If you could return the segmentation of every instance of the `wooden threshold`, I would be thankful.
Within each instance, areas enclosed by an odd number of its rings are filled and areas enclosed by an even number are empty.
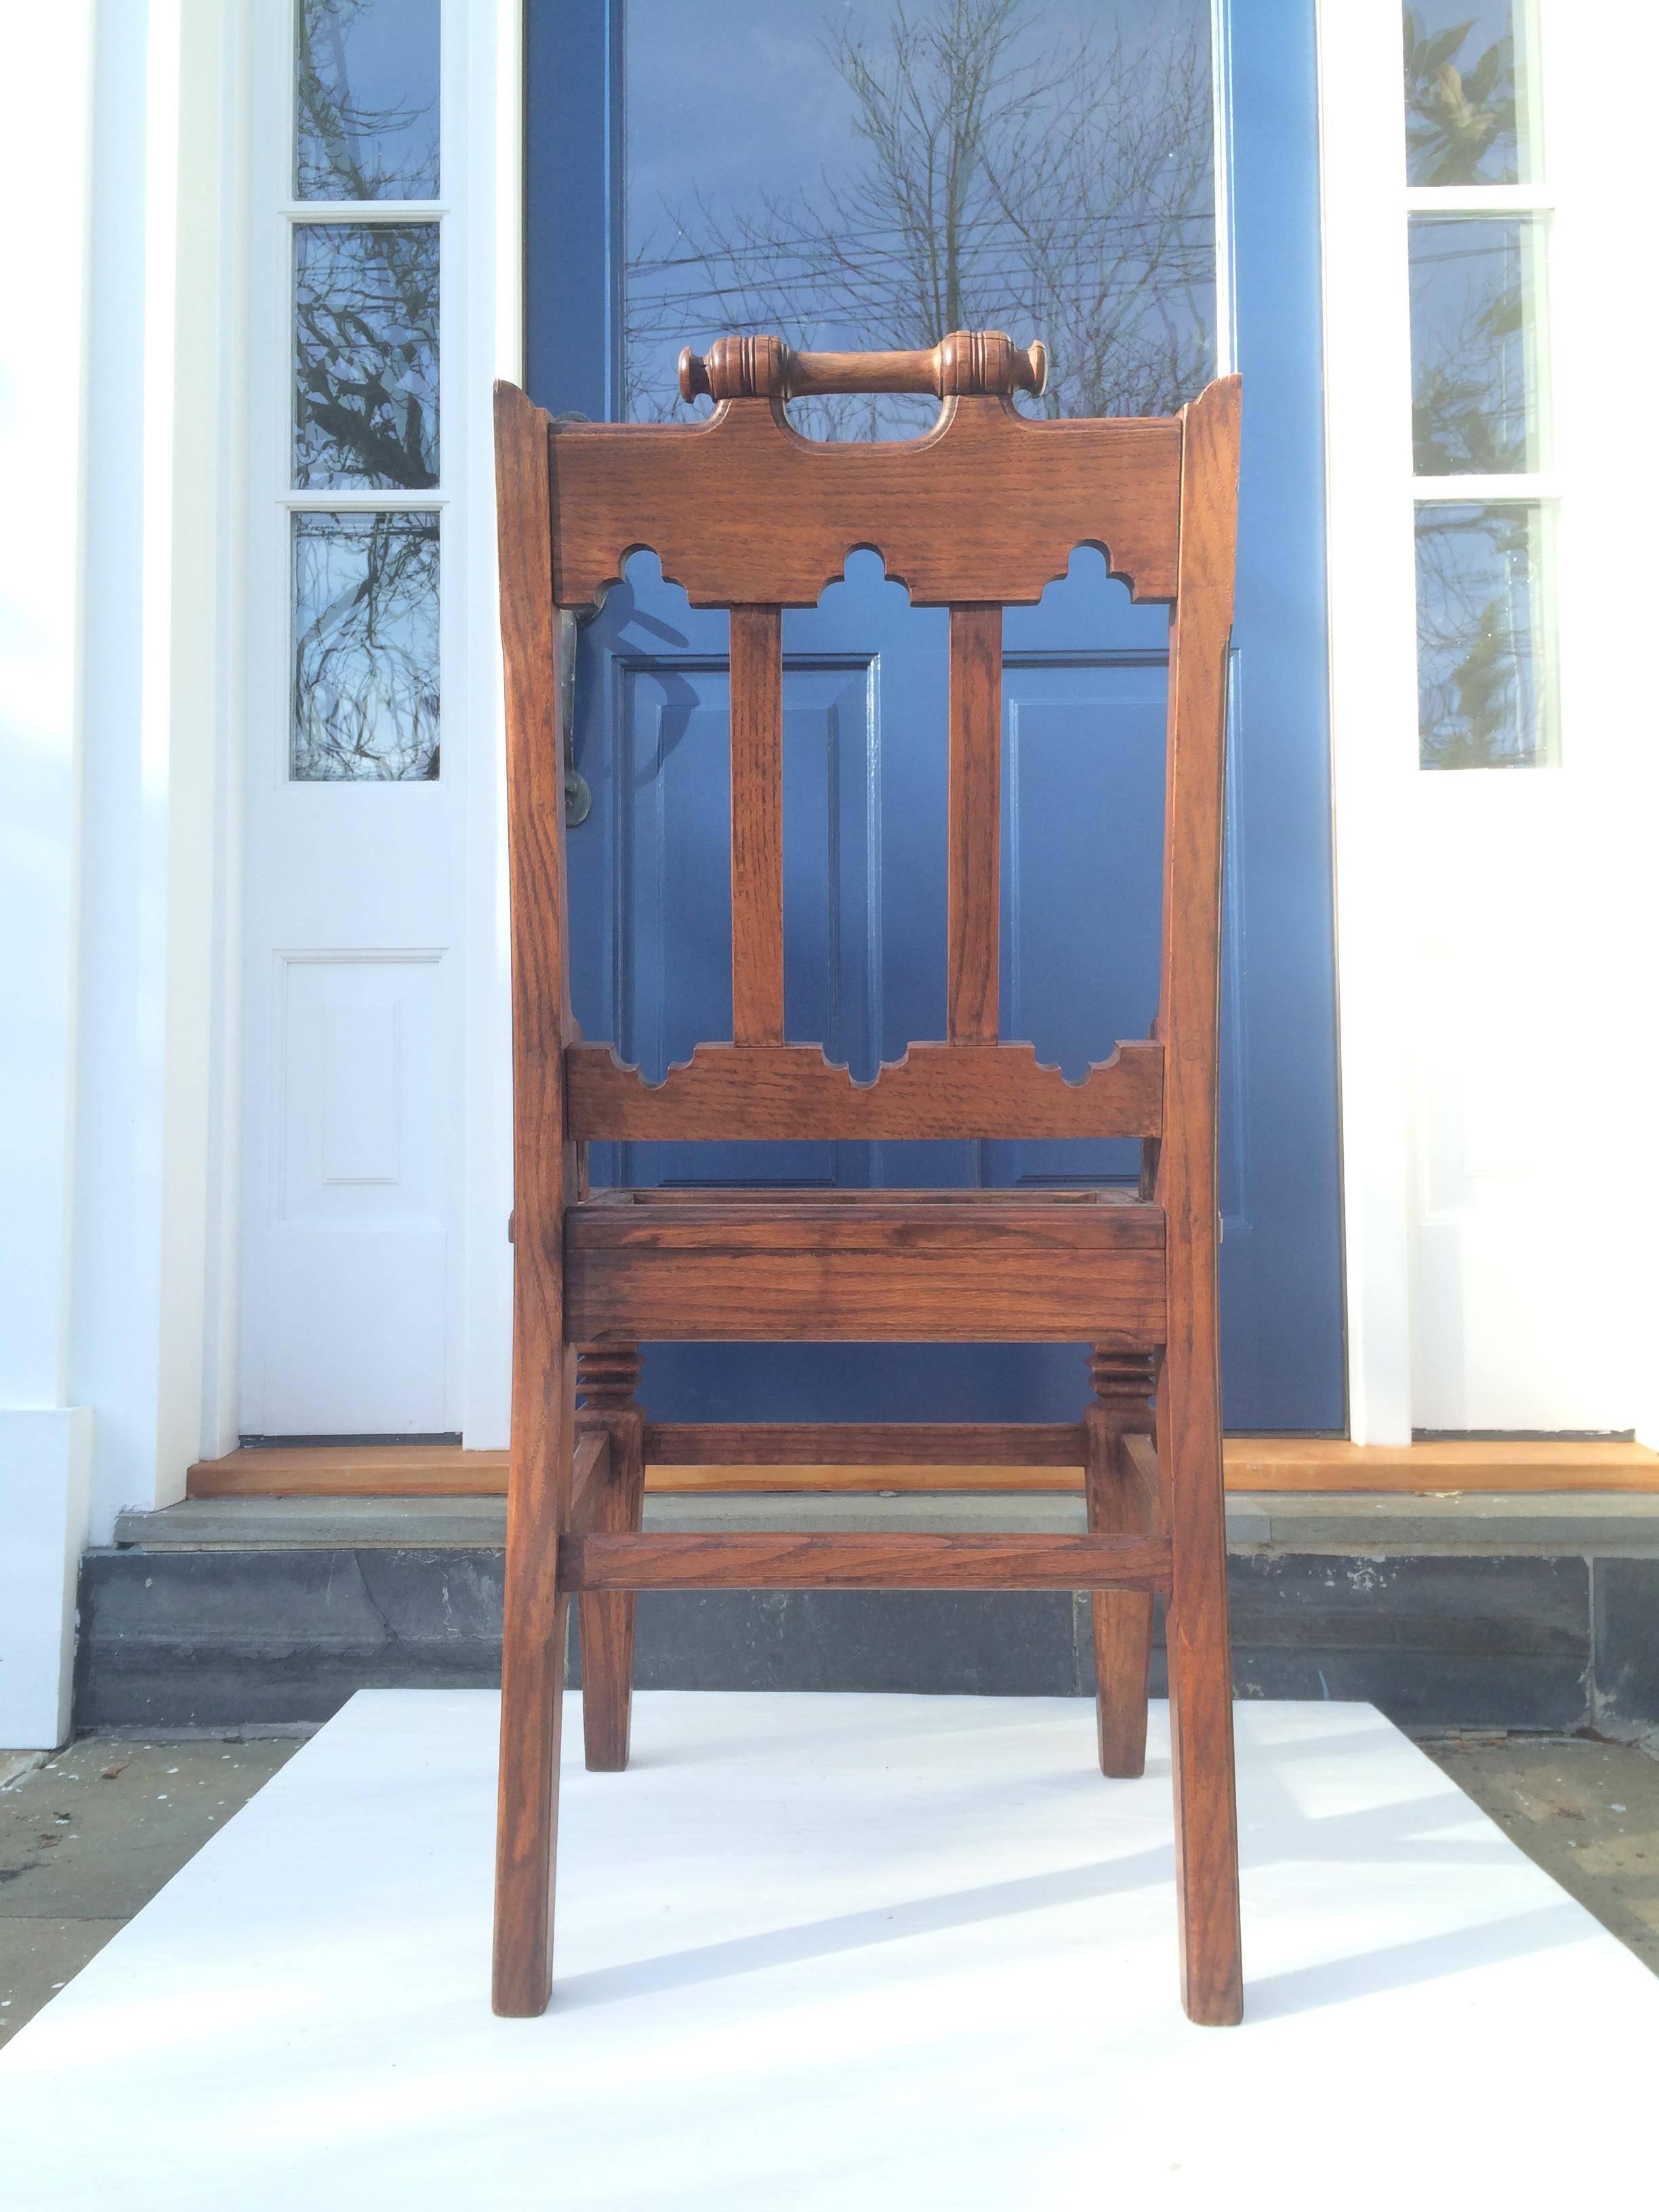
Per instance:
[[[1401,1447],[1359,1446],[1333,1438],[1241,1437],[1225,1442],[1225,1487],[1232,1492],[1370,1492],[1422,1495],[1467,1492],[1659,1492],[1659,1454],[1632,1442],[1551,1440],[1434,1442]],[[443,1446],[246,1448],[189,1468],[189,1497],[482,1497],[503,1495],[507,1486],[507,1453]],[[802,1491],[856,1492],[1073,1492],[1082,1489],[1081,1468],[1053,1466],[768,1465],[651,1466],[645,1475],[647,1491],[661,1493]]]

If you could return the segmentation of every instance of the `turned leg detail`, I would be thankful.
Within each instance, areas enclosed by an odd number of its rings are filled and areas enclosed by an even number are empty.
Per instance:
[[[1094,1348],[1089,1364],[1093,1401],[1085,1413],[1085,1489],[1089,1528],[1095,1534],[1131,1534],[1148,1533],[1146,1508],[1133,1480],[1123,1440],[1130,1435],[1151,1435],[1156,1359],[1152,1352],[1103,1346]],[[1099,1756],[1103,1775],[1132,1778],[1144,1772],[1153,1604],[1150,1592],[1096,1591],[1090,1600],[1096,1669]]]
[[[641,1364],[635,1346],[591,1346],[580,1348],[577,1366],[577,1430],[603,1428],[610,1437],[610,1473],[591,1524],[595,1533],[638,1532],[642,1516],[644,1414],[635,1397]],[[635,1594],[588,1592],[579,1596],[578,1607],[586,1765],[592,1771],[617,1771],[628,1762],[637,1601]]]

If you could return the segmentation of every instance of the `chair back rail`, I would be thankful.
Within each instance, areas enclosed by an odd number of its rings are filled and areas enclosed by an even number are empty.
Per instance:
[[[797,355],[775,337],[730,337],[681,361],[682,391],[715,398],[713,416],[695,425],[556,423],[510,394],[546,451],[551,604],[592,605],[636,549],[649,546],[696,605],[726,605],[730,613],[732,1042],[709,1041],[652,1085],[605,1047],[578,1042],[563,1006],[563,1133],[569,1141],[730,1139],[1166,1137],[1175,1109],[1202,1125],[1188,1146],[1160,1151],[1158,1181],[1200,1211],[1215,1172],[1210,1115],[1216,1065],[1215,949],[1220,890],[1220,809],[1239,381],[1221,380],[1175,418],[1033,421],[1015,411],[1012,392],[1042,388],[1043,355],[994,333],[956,333],[930,351],[886,355]],[[1152,1042],[1127,1042],[1073,1084],[1020,1043],[999,1042],[1002,608],[1036,601],[1083,544],[1096,545],[1136,597],[1173,604],[1160,1012]],[[945,1035],[860,1085],[813,1046],[785,1042],[781,609],[814,603],[857,547],[873,546],[916,604],[949,609]],[[924,438],[889,443],[823,444],[794,430],[784,403],[803,391],[932,391],[942,399],[938,422]],[[538,979],[563,965],[562,856],[550,839],[536,852],[537,894],[516,928],[548,931]]]

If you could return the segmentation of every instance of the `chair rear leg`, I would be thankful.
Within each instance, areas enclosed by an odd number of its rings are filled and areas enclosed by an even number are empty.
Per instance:
[[[1193,1389],[1194,1376],[1171,1347],[1158,1388],[1158,1450],[1172,1541],[1173,1586],[1166,1618],[1182,2000],[1188,2016],[1200,2025],[1233,2025],[1243,2018],[1243,1976],[1231,1680],[1220,1427],[1215,1389]]]
[[[538,1370],[520,1344],[514,1352],[520,1375],[514,1393],[507,1528],[492,2003],[496,2014],[525,2018],[544,2011],[550,1994],[562,1718],[569,1601],[557,1590],[558,1535],[569,1497],[574,1444],[574,1356],[552,1352]]]
[[[635,1593],[586,1592],[578,1601],[586,1766],[592,1771],[621,1771],[628,1765],[637,1601]],[[577,1388],[584,1403],[577,1417],[580,1426],[604,1426],[610,1437],[610,1474],[590,1525],[596,1533],[637,1533],[642,1522],[644,1413],[634,1398],[641,1366],[637,1348],[584,1347],[579,1357]]]
[[[1085,1412],[1085,1498],[1091,1533],[1127,1534],[1149,1533],[1149,1516],[1134,1487],[1124,1440],[1128,1433],[1145,1433],[1151,1426],[1152,1354],[1096,1348],[1089,1369],[1097,1401]],[[1099,1760],[1103,1776],[1131,1779],[1144,1773],[1154,1600],[1151,1593],[1096,1590],[1090,1600],[1096,1673]]]

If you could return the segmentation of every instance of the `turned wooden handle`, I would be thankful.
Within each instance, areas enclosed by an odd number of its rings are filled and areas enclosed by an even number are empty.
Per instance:
[[[723,337],[702,356],[685,347],[678,360],[679,389],[685,401],[706,392],[718,401],[743,398],[781,398],[827,393],[919,392],[934,395],[1009,394],[1021,389],[1040,395],[1047,383],[1047,352],[1041,340],[1018,349],[1005,333],[995,331],[957,331],[927,350],[877,352],[796,352],[775,336]]]

